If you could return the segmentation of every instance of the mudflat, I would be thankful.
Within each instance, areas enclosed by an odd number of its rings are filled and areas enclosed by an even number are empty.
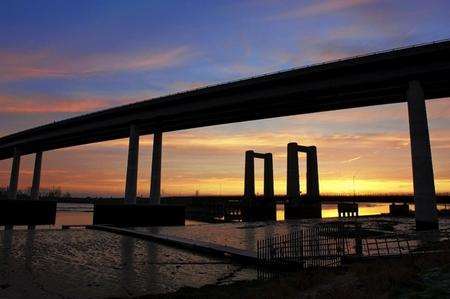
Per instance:
[[[237,280],[247,280],[256,278],[256,271],[232,263],[227,260],[212,258],[146,241],[105,232],[79,229],[69,230],[22,230],[0,231],[0,298],[86,298],[129,297],[147,294],[159,294],[173,292],[185,286],[199,287],[212,284],[230,283]]]

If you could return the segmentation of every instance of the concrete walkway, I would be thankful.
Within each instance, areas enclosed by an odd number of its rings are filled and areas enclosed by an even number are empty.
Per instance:
[[[203,253],[223,257],[227,257],[245,264],[255,264],[256,266],[257,260],[256,253],[251,251],[244,250],[233,247],[225,246],[218,244],[196,240],[179,237],[157,234],[146,232],[141,232],[131,229],[115,227],[103,225],[92,225],[90,226],[86,226],[87,229],[99,230],[148,240],[175,247],[190,250],[199,253]]]

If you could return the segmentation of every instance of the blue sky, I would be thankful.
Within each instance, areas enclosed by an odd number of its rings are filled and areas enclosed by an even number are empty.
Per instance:
[[[184,90],[290,68],[381,50],[450,38],[450,1],[387,1],[365,0],[303,1],[83,1],[15,1],[4,0],[0,5],[0,136],[24,129],[88,112]],[[330,123],[320,114],[237,124],[173,133],[174,138],[198,138],[210,134],[220,134],[224,140],[244,133],[249,140],[271,136],[300,136],[317,143],[322,138],[343,134],[368,137],[379,134],[405,137],[407,130],[404,114],[404,104],[335,112],[325,116],[337,120]],[[184,187],[175,188],[170,182],[171,176],[179,175],[185,179],[195,177],[199,179],[211,177],[211,165],[206,165],[195,173],[185,172],[189,165],[176,160],[183,154],[175,151],[165,158],[167,164],[175,164],[167,175],[166,189],[181,192]],[[450,128],[447,100],[440,100],[428,107],[433,137],[443,139]],[[433,148],[441,186],[450,186],[448,162],[444,157],[450,153],[444,140],[442,146]],[[233,153],[224,160],[236,163],[233,169],[212,175],[219,181],[229,177],[233,181],[230,185],[236,186],[240,180],[240,158],[242,149],[229,149]],[[73,192],[90,193],[89,186],[82,190],[83,181],[72,185],[49,178],[46,185],[55,184],[62,185]],[[367,181],[375,177],[386,181],[396,181],[393,173],[379,173],[367,166]],[[9,161],[0,161],[0,186],[8,183]],[[123,180],[121,164],[111,168],[111,176],[119,182],[120,190]],[[105,149],[106,145],[93,145],[88,148],[94,160]],[[410,190],[408,167],[405,166],[403,180],[407,186],[399,187],[403,191]],[[410,164],[407,149],[400,156],[405,165]],[[121,159],[125,154],[117,146],[112,151]],[[142,173],[142,184],[144,192],[148,174]],[[97,169],[88,170],[89,177],[98,176]],[[215,182],[199,182],[198,186],[222,184]],[[66,152],[56,152],[48,155],[63,156]],[[25,175],[30,163],[26,162],[23,165]],[[379,114],[374,120],[363,116]],[[279,169],[281,190],[283,170]],[[324,155],[324,166],[331,156]],[[30,183],[25,176],[22,187]],[[73,155],[79,149],[69,149]],[[399,159],[391,154],[387,159]],[[217,164],[220,160],[211,160],[211,164]],[[229,192],[238,192],[239,186]],[[302,123],[302,131],[297,129]],[[356,166],[347,172],[355,171]]]

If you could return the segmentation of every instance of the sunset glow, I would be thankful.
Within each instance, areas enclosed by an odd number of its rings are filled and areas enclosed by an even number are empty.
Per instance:
[[[176,5],[162,2],[136,1],[130,6],[116,2],[106,9],[102,3],[75,6],[68,2],[53,4],[52,10],[45,10],[43,3],[29,4],[25,10],[18,2],[10,1],[0,4],[0,117],[0,136],[81,114],[172,93],[274,71],[391,48],[442,39],[450,35],[449,2],[437,1],[433,7],[416,0],[405,6],[396,2],[368,0],[360,1],[333,1],[300,3],[296,0],[280,3],[249,1],[222,3],[210,2],[195,10],[187,3]],[[271,152],[274,156],[275,194],[286,194],[286,146],[288,142],[318,146],[320,192],[325,194],[412,193],[412,172],[406,104],[389,105],[262,120],[165,133],[163,140],[162,185],[163,195],[211,195],[243,194],[244,152],[251,149],[261,152]],[[58,186],[76,196],[123,196],[126,167],[128,139],[106,142],[45,152],[42,174],[42,189]],[[436,188],[438,192],[450,193],[450,99],[441,99],[427,102]],[[152,136],[141,136],[140,148],[138,194],[145,197],[149,191]],[[25,156],[22,160],[19,188],[26,189],[31,185],[33,157]],[[11,160],[0,161],[0,187],[6,187],[9,182]],[[256,163],[256,193],[262,193],[262,161]],[[304,193],[304,160],[301,156],[301,188]],[[56,30],[63,21],[65,30]],[[36,12],[44,12],[45,20]]]

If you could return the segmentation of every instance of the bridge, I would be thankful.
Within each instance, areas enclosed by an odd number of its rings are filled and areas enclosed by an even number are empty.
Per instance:
[[[154,134],[150,201],[159,204],[162,145],[162,134],[166,132],[199,127],[299,114],[404,102],[408,104],[417,228],[435,228],[438,224],[432,163],[425,104],[425,100],[450,96],[450,40],[398,49],[309,66],[165,96],[136,103],[95,112],[23,131],[0,138],[0,159],[13,158],[9,191],[9,198],[16,198],[21,155],[36,154],[32,193],[34,200],[38,197],[42,152],[61,148],[128,137],[129,147],[126,181],[125,200],[129,203],[135,203],[136,199],[139,135]]]

